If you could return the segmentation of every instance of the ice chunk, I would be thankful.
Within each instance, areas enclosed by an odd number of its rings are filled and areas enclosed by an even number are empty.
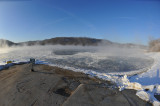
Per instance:
[[[135,82],[133,83],[128,83],[128,86],[125,88],[129,89],[142,90],[142,88],[141,84]]]
[[[154,101],[153,104],[153,106],[160,106],[160,102],[156,101]]]
[[[139,90],[136,94],[138,97],[146,101],[149,101],[149,97],[150,97],[148,93],[142,90],[140,92]]]
[[[160,95],[160,85],[157,85],[156,88],[156,94],[159,95]]]

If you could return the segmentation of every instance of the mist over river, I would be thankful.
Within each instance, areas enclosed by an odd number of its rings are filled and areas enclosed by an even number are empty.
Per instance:
[[[48,45],[46,46],[26,46],[18,47],[2,48],[0,51],[0,63],[1,65],[5,64],[6,61],[10,60],[16,62],[27,61],[31,58],[35,58],[37,60],[49,63],[50,64],[54,64],[58,66],[60,65],[62,66],[73,67],[77,69],[90,70],[91,70],[104,73],[110,73],[114,72],[116,73],[134,71],[146,68],[151,66],[154,60],[146,56],[144,50],[137,47],[132,48],[124,47],[118,48],[120,47],[114,46],[113,47],[107,46],[72,46]]]

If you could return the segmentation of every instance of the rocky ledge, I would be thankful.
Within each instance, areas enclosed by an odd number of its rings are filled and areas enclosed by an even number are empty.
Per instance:
[[[135,106],[152,105],[142,100],[135,95],[137,91],[131,90],[124,90],[121,92],[113,86],[116,86],[110,82],[105,81],[97,78],[91,77],[85,74],[68,70],[63,69],[46,65],[35,65],[34,68],[34,72],[31,72],[31,64],[25,64],[21,65],[17,65],[10,67],[7,69],[0,71],[0,106],[106,106],[110,105],[117,106]]]

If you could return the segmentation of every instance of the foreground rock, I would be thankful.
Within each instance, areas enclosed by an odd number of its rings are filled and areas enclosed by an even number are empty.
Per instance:
[[[110,105],[117,106],[124,105],[128,106],[131,105],[136,106],[151,105],[140,99],[135,95],[135,91],[133,90],[125,90],[121,92],[120,92],[116,89],[113,88],[114,85],[109,82],[104,81],[96,78],[90,78],[86,75],[82,73],[78,73],[71,71],[45,65],[38,65],[34,66],[35,72],[31,72],[30,69],[30,64],[25,64],[23,65],[17,65],[13,66],[8,69],[1,71],[0,72],[0,106],[61,106],[103,106]]]

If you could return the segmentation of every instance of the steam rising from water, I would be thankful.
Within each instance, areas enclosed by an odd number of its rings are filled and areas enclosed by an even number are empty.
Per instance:
[[[18,62],[21,61],[28,61],[31,57],[42,61],[46,61],[50,63],[50,64],[54,64],[63,66],[67,66],[76,68],[80,69],[91,70],[108,73],[113,72],[124,72],[138,70],[149,66],[152,64],[153,60],[148,57],[146,57],[143,50],[137,47],[132,48],[113,46],[84,46],[86,47],[80,46],[66,46],[54,45],[56,46],[50,45],[46,45],[48,46],[28,46],[18,47],[4,48],[0,50],[0,63],[2,64],[6,61],[10,60]]]

